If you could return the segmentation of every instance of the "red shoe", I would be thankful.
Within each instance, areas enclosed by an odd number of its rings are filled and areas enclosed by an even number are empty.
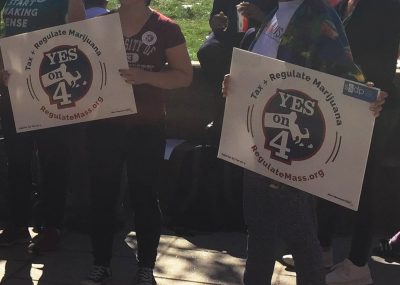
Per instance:
[[[31,253],[37,253],[35,254],[46,252],[54,251],[58,248],[61,238],[61,231],[55,228],[44,228],[38,235],[34,237],[28,247],[28,251]]]

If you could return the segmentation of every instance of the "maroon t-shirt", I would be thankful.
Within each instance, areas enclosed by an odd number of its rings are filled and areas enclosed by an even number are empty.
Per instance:
[[[149,18],[139,33],[131,37],[124,37],[124,41],[129,65],[131,67],[143,69],[148,71],[157,72],[161,71],[165,67],[166,61],[166,50],[185,43],[185,39],[178,25],[167,17],[156,11],[153,11]],[[132,123],[156,123],[165,118],[165,100],[162,89],[145,84],[141,85],[134,85],[134,92],[138,113],[129,118]]]

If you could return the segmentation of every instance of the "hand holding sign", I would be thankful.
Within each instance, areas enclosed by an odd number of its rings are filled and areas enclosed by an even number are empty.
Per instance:
[[[224,79],[222,89],[223,96],[227,97],[219,153],[219,157],[260,174],[352,209],[357,209],[358,205],[374,122],[374,118],[371,113],[378,115],[382,107],[385,95],[377,89],[370,88],[362,84],[262,56],[241,50],[234,49],[231,71]],[[351,173],[347,170],[349,165],[353,166]],[[376,98],[376,102],[369,103]]]
[[[375,118],[379,117],[380,113],[383,109],[383,105],[385,104],[385,100],[388,96],[388,93],[384,91],[381,90],[378,95],[376,99],[376,101],[371,104],[370,109],[373,113]],[[372,87],[374,87],[374,83],[372,82],[367,82],[367,86]]]
[[[17,132],[27,131],[131,114],[137,113],[132,88],[125,84],[117,72],[112,72],[122,67],[128,68],[121,27],[118,13],[109,15],[20,35],[4,38],[0,40],[5,68],[12,73],[9,84],[10,95]],[[7,85],[9,75],[3,69],[0,73],[0,81]],[[104,30],[98,30],[99,25],[113,31],[109,33],[108,38],[104,38]]]
[[[4,70],[0,70],[0,83],[6,86],[8,86],[8,83],[10,75],[8,71]]]
[[[120,76],[124,79],[126,83],[131,84],[137,85],[149,83],[148,82],[147,77],[148,79],[148,72],[144,70],[137,68],[130,68],[128,69],[121,69],[119,70]]]

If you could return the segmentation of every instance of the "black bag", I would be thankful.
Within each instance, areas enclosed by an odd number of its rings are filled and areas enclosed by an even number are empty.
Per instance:
[[[220,231],[243,230],[244,228],[242,205],[242,177],[243,171],[241,168],[217,158],[217,147],[204,144],[195,144],[188,142],[184,142],[174,149],[168,162],[167,171],[168,175],[167,180],[167,204],[164,210],[167,217],[167,225],[177,231]]]

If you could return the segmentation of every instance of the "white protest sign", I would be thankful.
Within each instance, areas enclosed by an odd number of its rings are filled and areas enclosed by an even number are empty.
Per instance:
[[[229,84],[229,95],[226,101],[224,120],[218,157],[283,183],[297,188],[354,210],[358,208],[359,200],[374,123],[374,117],[369,108],[370,103],[364,100],[373,101],[380,90],[337,77],[241,50],[234,49]]]
[[[131,114],[137,113],[132,86],[125,83],[119,74],[118,69],[123,68],[128,68],[121,27],[118,13],[109,15],[5,38],[0,40],[0,45],[5,68],[10,73],[9,88],[11,101],[17,132],[22,132]]]

